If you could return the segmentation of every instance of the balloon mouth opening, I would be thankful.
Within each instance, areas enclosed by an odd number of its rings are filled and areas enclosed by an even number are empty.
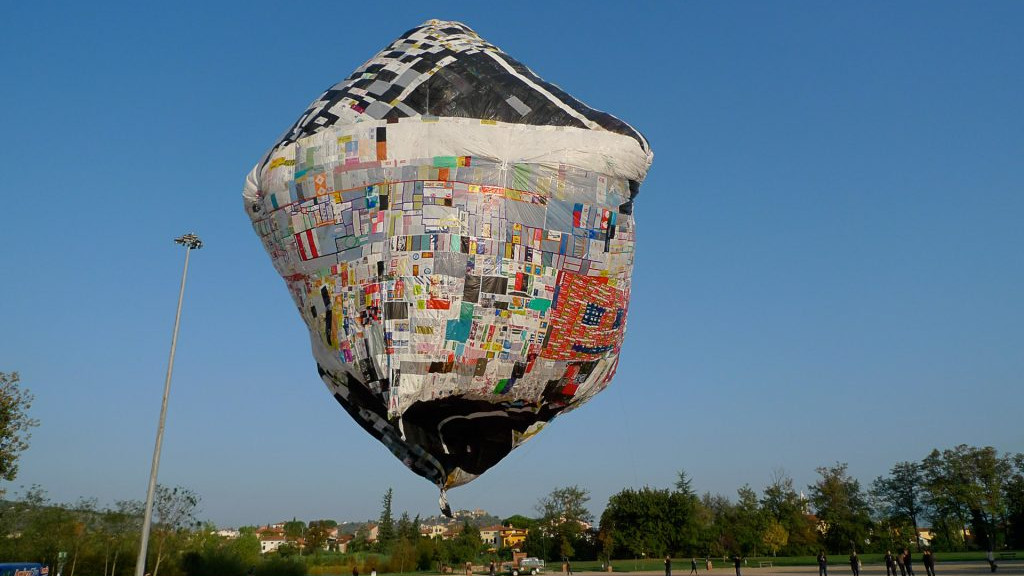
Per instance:
[[[407,440],[429,448],[448,473],[456,469],[478,477],[499,462],[517,446],[516,438],[524,436],[530,428],[539,422],[546,422],[554,417],[555,411],[546,407],[539,410],[506,408],[489,402],[459,397],[451,397],[442,399],[415,403],[401,416]]]
[[[370,400],[373,394],[366,385],[350,377],[344,382],[320,368],[321,377],[337,391],[333,396],[365,430],[384,444],[414,472],[444,488],[450,488],[470,481],[498,463],[525,439],[537,431],[537,424],[543,425],[557,416],[559,408],[551,406],[513,407],[457,396],[414,403],[397,419],[389,419],[384,409]]]
[[[412,471],[443,488],[450,488],[467,482],[498,462],[515,447],[514,432],[517,428],[524,431],[537,421],[554,417],[553,411],[528,412],[533,416],[520,415],[516,418],[499,416],[493,403],[455,397],[416,403],[398,419],[390,419],[385,408],[368,386],[349,374],[338,375],[327,371],[318,363],[318,373],[334,392],[333,397],[365,431],[381,442]]]

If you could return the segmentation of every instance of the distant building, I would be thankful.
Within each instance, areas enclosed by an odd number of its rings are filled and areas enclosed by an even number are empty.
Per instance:
[[[350,534],[343,534],[338,536],[336,544],[338,551],[342,553],[348,553],[349,544],[354,540],[354,535]]]
[[[276,551],[278,548],[286,543],[283,528],[280,529],[270,526],[257,528],[256,533],[259,539],[261,555]]]
[[[513,549],[519,549],[525,540],[529,530],[527,529],[515,528],[510,526],[508,527],[502,527],[500,534],[502,544],[502,547]]]
[[[449,529],[448,525],[440,524],[437,524],[429,526],[424,526],[428,531],[425,535],[430,538],[437,538],[446,539]]]
[[[422,522],[419,527],[421,535],[428,538],[450,539],[460,535],[464,521],[479,523],[491,521],[489,513],[482,509],[456,511],[454,519],[433,516]],[[366,542],[371,544],[379,541],[380,533],[379,524],[372,522],[341,522],[338,526],[329,530],[324,545],[325,549],[347,552],[350,544],[355,539],[365,536]],[[260,541],[261,552],[265,554],[276,550],[282,545],[287,544],[304,546],[303,538],[285,538],[284,529],[288,521],[284,521],[258,527],[255,532]],[[493,550],[507,545],[519,546],[525,538],[526,530],[509,530],[495,525],[480,529],[482,540]],[[236,538],[241,534],[236,530],[221,530],[216,533],[224,538]],[[348,525],[348,530],[355,530],[355,534],[342,534],[345,529],[342,525]],[[361,526],[357,531],[354,526]]]
[[[452,515],[456,518],[479,518],[487,515],[487,512],[481,509],[476,509],[471,511],[469,510],[459,510]]]
[[[482,541],[486,545],[492,550],[502,547],[502,541],[501,532],[503,527],[499,525],[487,527],[479,529]]]

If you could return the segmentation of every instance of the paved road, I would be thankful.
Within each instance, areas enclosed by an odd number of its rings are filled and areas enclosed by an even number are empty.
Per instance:
[[[967,562],[939,562],[936,566],[936,576],[953,576],[982,575],[1000,576],[1011,575],[1024,575],[1024,560],[1006,560],[998,562],[998,571],[993,575],[985,561]],[[742,576],[787,576],[791,575],[814,576],[818,574],[817,566],[767,567],[746,566],[742,570]],[[734,576],[735,572],[731,564],[727,567],[719,562],[711,571],[699,570],[698,576]],[[885,576],[886,572],[884,565],[868,565],[861,569],[860,576]],[[832,564],[829,568],[829,576],[853,576],[848,566]],[[663,576],[663,571],[650,571],[648,572],[628,572],[629,576]],[[673,568],[673,576],[689,576],[689,566]],[[572,576],[609,576],[606,572],[580,572],[574,571]],[[915,576],[926,576],[924,567],[915,563]],[[565,576],[561,572],[546,572],[550,576]]]

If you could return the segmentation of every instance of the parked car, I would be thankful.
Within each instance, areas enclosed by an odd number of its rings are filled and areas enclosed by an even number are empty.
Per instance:
[[[512,565],[510,572],[512,576],[517,576],[529,574],[532,575],[536,575],[542,572],[545,566],[544,560],[534,557],[521,559],[518,566]]]

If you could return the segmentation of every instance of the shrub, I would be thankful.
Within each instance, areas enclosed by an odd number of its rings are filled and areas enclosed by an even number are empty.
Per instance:
[[[306,566],[302,561],[283,558],[275,558],[266,561],[255,567],[254,576],[307,576]]]
[[[182,571],[188,576],[245,576],[247,569],[242,560],[235,555],[221,550],[202,552],[188,552],[182,557],[181,564]]]

